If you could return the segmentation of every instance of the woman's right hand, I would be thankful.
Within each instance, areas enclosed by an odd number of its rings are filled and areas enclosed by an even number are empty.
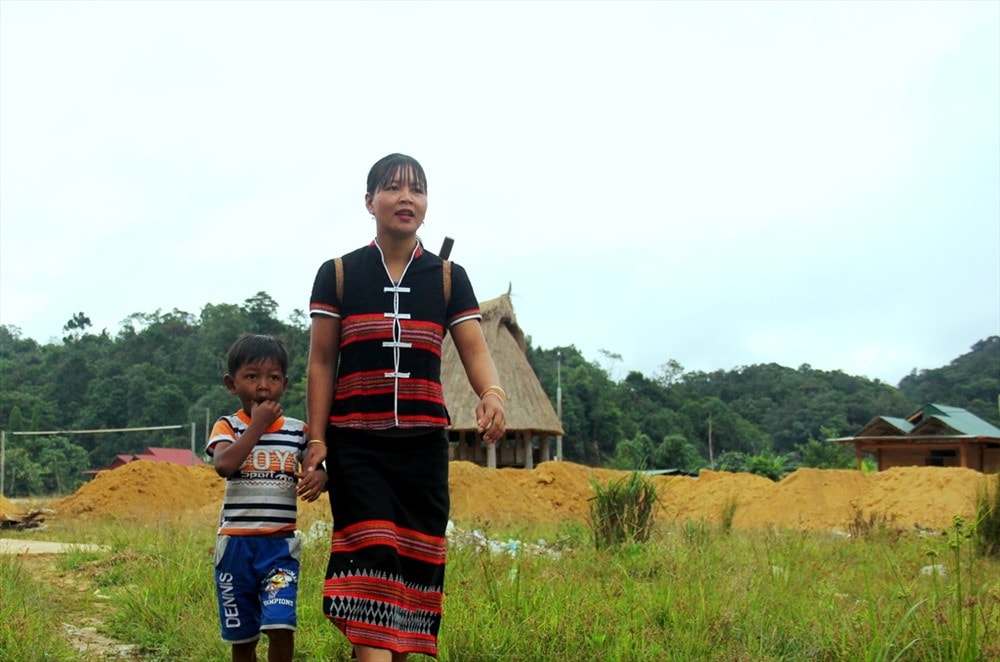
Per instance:
[[[307,472],[311,470],[315,470],[321,463],[325,461],[327,454],[327,448],[326,444],[320,443],[310,443],[307,447],[305,456],[302,462],[302,468],[303,472]]]

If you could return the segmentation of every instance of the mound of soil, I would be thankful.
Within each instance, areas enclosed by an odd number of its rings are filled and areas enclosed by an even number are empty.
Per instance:
[[[955,514],[972,520],[977,496],[990,480],[995,489],[997,477],[961,468],[909,467],[868,474],[847,470],[799,469],[777,483],[753,474],[702,471],[699,477],[649,477],[661,494],[662,519],[678,521],[696,520],[718,525],[727,509],[735,507],[734,528],[776,527],[803,530],[846,530],[857,516],[891,519],[902,528],[948,529]],[[451,515],[456,524],[467,526],[551,525],[566,521],[586,522],[594,481],[602,485],[628,477],[627,472],[592,468],[569,462],[546,462],[529,471],[518,469],[489,469],[457,460],[450,465]],[[183,466],[156,462],[139,461],[101,473],[75,493],[53,504],[57,517],[102,518],[149,521],[168,519],[193,520],[212,527],[217,520],[225,482],[208,466]],[[312,522],[330,519],[327,495],[312,503],[300,502],[300,527],[304,529]],[[3,511],[10,502],[0,502]]]
[[[0,494],[0,517],[14,515],[20,512],[20,509],[12,502]]]
[[[112,470],[102,471],[73,494],[56,502],[52,507],[58,516],[69,516],[78,519],[109,518],[144,521],[187,518],[203,510],[206,504],[216,504],[215,513],[217,517],[224,488],[224,480],[217,475],[213,467],[204,465],[194,466],[139,460]]]

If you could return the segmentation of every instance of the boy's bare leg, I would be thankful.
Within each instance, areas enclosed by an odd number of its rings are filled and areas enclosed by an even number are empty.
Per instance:
[[[232,662],[257,662],[257,657],[256,653],[257,641],[235,644],[232,645]]]
[[[263,631],[269,637],[268,648],[268,662],[291,662],[293,658],[294,644],[294,631],[289,629],[271,629]]]

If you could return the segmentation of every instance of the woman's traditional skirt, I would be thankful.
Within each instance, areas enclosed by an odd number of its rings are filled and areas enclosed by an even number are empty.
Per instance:
[[[328,484],[333,520],[332,543],[324,587],[323,611],[353,644],[436,656],[442,604],[446,546],[445,534],[449,511],[448,470],[448,441],[443,429],[415,436],[384,437],[342,428],[328,430]]]

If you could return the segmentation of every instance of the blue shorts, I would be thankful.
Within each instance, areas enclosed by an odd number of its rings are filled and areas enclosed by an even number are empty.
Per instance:
[[[261,630],[274,629],[297,629],[296,606],[301,544],[299,538],[289,533],[289,537],[245,536],[218,535],[215,551],[215,578],[221,626],[222,639],[233,644],[250,642],[259,639]]]

